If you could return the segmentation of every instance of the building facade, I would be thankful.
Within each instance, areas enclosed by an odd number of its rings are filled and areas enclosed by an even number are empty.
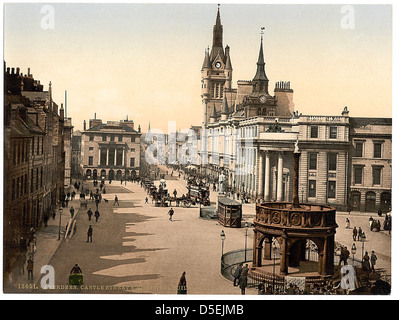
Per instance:
[[[275,82],[273,94],[269,93],[269,80],[266,72],[263,48],[263,34],[261,37],[259,54],[254,77],[251,81],[237,81],[237,90],[231,87],[231,67],[230,50],[227,46],[228,59],[220,61],[223,52],[221,19],[219,9],[213,34],[213,46],[210,54],[206,51],[201,73],[202,99],[204,106],[204,117],[199,156],[200,173],[215,181],[223,181],[227,190],[231,190],[248,196],[257,201],[292,201],[293,175],[293,153],[296,145],[301,153],[299,167],[299,198],[302,202],[334,205],[339,209],[346,210],[352,203],[354,209],[362,211],[376,211],[382,206],[385,211],[390,205],[391,183],[391,119],[376,119],[373,123],[365,124],[365,119],[349,117],[349,109],[344,107],[341,115],[334,116],[312,115],[303,115],[294,110],[294,92],[289,81]],[[363,145],[364,156],[353,157],[361,141]],[[229,61],[227,70],[222,61]],[[369,156],[369,152],[376,152],[376,156]],[[221,92],[215,83],[220,83]]]
[[[83,179],[83,175],[82,154],[82,132],[79,130],[72,132],[71,153],[71,177],[72,179],[79,180]]]
[[[40,227],[43,221],[51,216],[64,193],[65,160],[64,141],[64,110],[62,106],[58,110],[58,105],[53,101],[52,96],[51,81],[47,92],[39,81],[34,79],[29,69],[27,74],[20,73],[20,68],[11,68],[4,66],[4,186],[3,190],[4,198],[3,216],[4,226],[4,261],[8,264],[4,267],[7,273],[12,268],[16,256],[25,252],[30,230]]]
[[[350,118],[350,130],[351,134],[350,157],[350,203],[353,210],[360,211],[378,211],[387,212],[391,210],[392,167],[392,119],[388,118]]]
[[[130,120],[112,121],[103,124],[101,119],[91,119],[89,122],[89,128],[82,131],[82,152],[83,174],[86,179],[95,179],[120,180],[133,179],[139,176],[140,172],[140,144],[141,132],[134,129],[134,122]]]

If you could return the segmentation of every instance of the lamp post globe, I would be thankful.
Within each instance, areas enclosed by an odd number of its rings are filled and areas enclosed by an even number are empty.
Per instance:
[[[222,255],[223,257],[224,244],[225,238],[226,240],[226,234],[225,236],[224,230],[222,230],[220,236],[222,243]]]

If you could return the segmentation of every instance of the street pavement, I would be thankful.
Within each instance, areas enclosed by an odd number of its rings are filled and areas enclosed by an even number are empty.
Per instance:
[[[221,231],[225,231],[224,252],[243,249],[245,244],[245,229],[225,228],[215,220],[199,219],[199,206],[188,208],[174,207],[173,221],[169,221],[168,208],[155,207],[149,199],[149,204],[145,204],[145,197],[150,198],[139,184],[130,182],[124,183],[113,181],[111,185],[106,182],[107,193],[102,195],[104,200],[99,205],[100,217],[97,223],[93,217],[90,222],[85,210],[78,210],[76,215],[77,223],[77,233],[70,239],[58,240],[58,228],[57,219],[50,221],[47,229],[37,232],[38,242],[35,260],[34,284],[40,285],[40,266],[48,264],[54,267],[56,288],[47,293],[68,293],[107,294],[111,293],[138,294],[158,294],[175,295],[180,276],[185,270],[189,295],[240,295],[240,289],[222,277],[220,272],[222,248],[220,236]],[[369,214],[354,212],[350,214],[338,211],[336,241],[350,248],[352,247],[352,229],[345,229],[345,219],[349,217],[352,226],[362,227],[367,237],[363,250],[370,252],[374,250],[378,257],[377,268],[386,268],[390,275],[391,237],[387,232],[371,232],[368,227]],[[84,274],[84,286],[78,290],[67,287],[69,274],[75,263],[80,266]],[[176,189],[179,196],[186,192],[186,181],[177,177],[175,172],[173,177],[165,177],[169,193]],[[255,204],[243,204],[243,220],[251,223],[255,215]],[[87,231],[91,224],[93,229],[93,243],[87,243]],[[360,260],[362,244],[356,241],[357,251],[356,258]],[[248,232],[247,247],[252,247],[253,232]],[[62,222],[62,226],[66,225],[69,208],[65,208]],[[212,205],[216,205],[217,193],[211,192]],[[247,289],[247,294],[256,294],[255,289]],[[95,211],[95,203],[89,200],[89,206]],[[79,208],[79,203],[77,199],[72,204],[75,208]],[[119,199],[119,205],[114,203],[115,194]],[[22,280],[26,274],[20,278],[21,283],[28,283]],[[41,292],[38,287],[35,292]]]

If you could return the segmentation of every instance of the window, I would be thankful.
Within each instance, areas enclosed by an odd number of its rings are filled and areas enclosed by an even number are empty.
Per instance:
[[[319,130],[318,126],[311,126],[311,138],[318,138],[318,128]]]
[[[354,167],[354,184],[362,184],[363,174],[363,167]]]
[[[309,153],[309,170],[317,170],[317,153]]]
[[[93,135],[89,135],[89,141],[94,141],[94,136]]]
[[[131,136],[131,142],[135,142],[135,137],[133,136]]]
[[[363,142],[356,142],[355,145],[355,157],[363,157]]]
[[[131,148],[131,152],[135,152],[135,148]]]
[[[382,168],[380,167],[373,167],[372,171],[373,179],[373,185],[381,185],[381,176]]]
[[[328,181],[328,198],[336,198],[336,181]]]
[[[105,135],[102,136],[102,141],[107,141],[107,136]]]
[[[130,158],[130,167],[135,167],[135,158]]]
[[[308,184],[309,189],[308,192],[309,190],[308,194],[309,192],[309,197],[316,197],[316,180],[309,180],[309,186]]]
[[[89,156],[89,165],[93,165],[93,156]]]
[[[378,142],[375,142],[374,145],[374,158],[381,158],[382,156],[382,143]]]
[[[335,127],[330,127],[330,133],[329,135],[330,139],[337,139],[337,127],[333,126]]]
[[[118,141],[121,142],[122,142],[122,136],[120,136],[122,135],[118,136]]]
[[[115,138],[112,134],[110,137],[110,141],[115,141]]]
[[[89,151],[93,151],[94,147],[89,147]]]
[[[337,167],[337,154],[333,153],[329,153],[328,156],[328,170],[331,171],[336,171]]]

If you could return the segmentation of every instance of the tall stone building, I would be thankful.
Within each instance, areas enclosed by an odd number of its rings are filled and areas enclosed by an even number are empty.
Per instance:
[[[83,172],[86,179],[104,179],[113,180],[130,179],[138,177],[140,173],[140,143],[141,133],[139,128],[136,132],[133,120],[110,121],[103,123],[101,119],[89,119],[89,127],[82,132],[82,154]]]
[[[82,154],[82,147],[81,149],[82,141],[82,132],[78,130],[73,132],[72,136],[71,151],[72,155],[71,156],[71,175],[72,179],[79,180],[83,179],[83,175]]]
[[[237,82],[237,89],[232,88],[230,48],[225,48],[228,54],[227,58],[222,46],[223,31],[219,9],[213,32],[213,44],[211,55],[206,51],[201,73],[202,99],[205,109],[199,161],[201,173],[216,181],[222,176],[227,189],[245,194],[255,200],[272,201],[291,201],[293,185],[293,152],[296,144],[301,152],[299,168],[299,197],[301,202],[329,204],[341,209],[347,209],[352,202],[355,208],[362,211],[375,211],[384,206],[390,206],[391,152],[390,119],[376,119],[367,124],[364,118],[350,118],[348,108],[344,108],[340,116],[303,115],[294,110],[294,92],[289,81],[275,81],[273,96],[270,92],[263,47],[264,43],[262,33],[254,79],[245,81],[241,80]],[[360,158],[353,158],[355,147],[359,148],[359,142],[364,140],[364,151],[377,150],[378,158],[365,155]],[[360,171],[363,175],[360,181]]]
[[[72,119],[67,117],[65,118],[64,127],[64,141],[65,163],[65,178],[64,185],[65,189],[69,189],[69,188],[72,184],[72,140],[73,130]]]
[[[383,213],[391,210],[392,167],[392,118],[357,118],[350,118],[350,162],[349,166],[350,172],[350,202],[353,210],[360,211],[368,211],[372,212],[380,209]]]
[[[34,79],[29,69],[27,74],[20,73],[20,68],[11,68],[4,66],[4,185],[3,189],[4,199],[3,215],[4,227],[4,249],[5,273],[9,272],[15,264],[19,255],[24,254],[29,236],[29,229],[40,227],[43,220],[49,217],[56,208],[64,191],[65,160],[64,143],[64,111],[63,106],[59,109],[57,104],[53,101],[51,84],[46,92],[39,81]]]

